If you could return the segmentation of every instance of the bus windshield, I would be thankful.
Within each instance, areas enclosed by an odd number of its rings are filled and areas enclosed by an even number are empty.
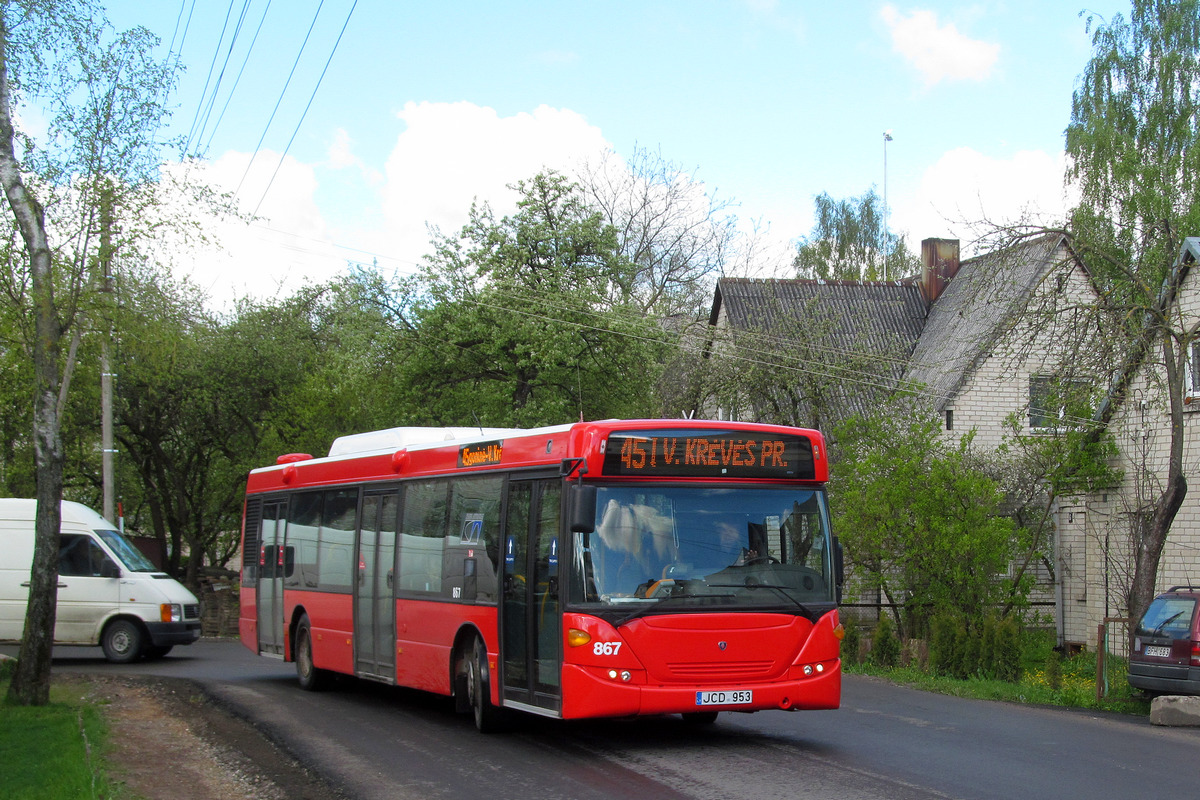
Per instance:
[[[574,534],[569,598],[572,603],[625,611],[630,616],[712,606],[783,607],[808,615],[806,605],[834,603],[835,591],[826,498],[821,489],[692,486],[678,487],[598,486],[594,531]]]
[[[152,573],[161,572],[140,551],[119,532],[114,530],[96,530],[96,532],[120,560],[127,569],[133,572],[141,572]]]

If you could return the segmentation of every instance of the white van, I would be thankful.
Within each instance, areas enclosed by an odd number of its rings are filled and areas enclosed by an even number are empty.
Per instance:
[[[144,657],[163,657],[175,645],[189,645],[200,637],[200,606],[196,597],[182,585],[153,566],[114,526],[93,510],[76,502],[62,501],[62,512],[55,644],[102,646],[107,660],[124,664]],[[24,626],[35,540],[35,500],[0,498],[0,641],[21,641]]]

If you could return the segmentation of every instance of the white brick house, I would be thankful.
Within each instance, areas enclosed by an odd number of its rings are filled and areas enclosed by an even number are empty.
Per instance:
[[[1050,234],[998,252],[959,262],[957,241],[927,239],[921,248],[925,269],[920,279],[883,283],[799,281],[721,281],[710,320],[714,327],[770,328],[787,310],[788,298],[823,297],[822,307],[837,307],[844,318],[843,341],[879,339],[878,331],[889,333],[879,352],[908,348],[907,363],[895,385],[919,389],[943,418],[946,437],[958,437],[973,429],[977,448],[995,451],[1011,436],[1049,436],[1091,416],[1091,411],[1070,410],[1054,401],[1056,386],[1104,387],[1108,378],[1101,325],[1097,289],[1062,237]],[[1039,599],[1051,602],[1061,642],[1095,646],[1097,626],[1108,617],[1123,616],[1128,579],[1128,508],[1145,482],[1145,469],[1136,483],[1130,463],[1155,465],[1161,458],[1164,413],[1146,375],[1112,417],[1109,425],[1120,449],[1126,478],[1122,484],[1081,497],[1059,498],[1052,508],[1054,542],[1040,578],[1045,582]],[[1162,585],[1200,581],[1200,493],[1190,495],[1178,518],[1163,560]],[[1200,475],[1200,413],[1188,414],[1188,474]],[[1179,307],[1200,322],[1200,277],[1188,277]],[[1200,411],[1200,350],[1194,363],[1195,410]],[[810,310],[793,301],[791,314],[803,316]]]
[[[1014,436],[1050,436],[1087,420],[1072,418],[1065,407],[1046,400],[1048,388],[1058,381],[1080,385],[1093,392],[1105,384],[1111,359],[1101,352],[1105,341],[1096,318],[1099,295],[1088,273],[1060,235],[1046,235],[1000,252],[965,260],[930,309],[925,327],[913,351],[904,380],[927,387],[943,420],[947,437],[975,431],[975,446],[993,452]],[[1116,613],[1111,584],[1102,593],[1088,588],[1105,574],[1104,553],[1090,532],[1092,503],[1086,498],[1058,498],[1050,509],[1054,530],[1047,552],[1051,559],[1040,572],[1035,600],[1051,603],[1060,643],[1095,644],[1097,624]],[[936,255],[929,240],[922,247],[927,265]],[[1090,417],[1090,410],[1075,412]]]

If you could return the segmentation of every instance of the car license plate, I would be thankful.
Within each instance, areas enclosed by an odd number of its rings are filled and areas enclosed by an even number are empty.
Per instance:
[[[749,704],[753,702],[753,690],[727,690],[725,691],[701,691],[696,693],[696,706]]]
[[[1145,655],[1155,657],[1170,657],[1171,653],[1171,648],[1163,646],[1146,646],[1144,652]]]

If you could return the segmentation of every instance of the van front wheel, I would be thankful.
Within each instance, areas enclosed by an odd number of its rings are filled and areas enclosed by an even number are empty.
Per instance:
[[[117,619],[107,625],[101,637],[101,645],[107,660],[114,663],[130,663],[140,658],[143,650],[145,637],[140,627],[135,623],[126,619]]]

